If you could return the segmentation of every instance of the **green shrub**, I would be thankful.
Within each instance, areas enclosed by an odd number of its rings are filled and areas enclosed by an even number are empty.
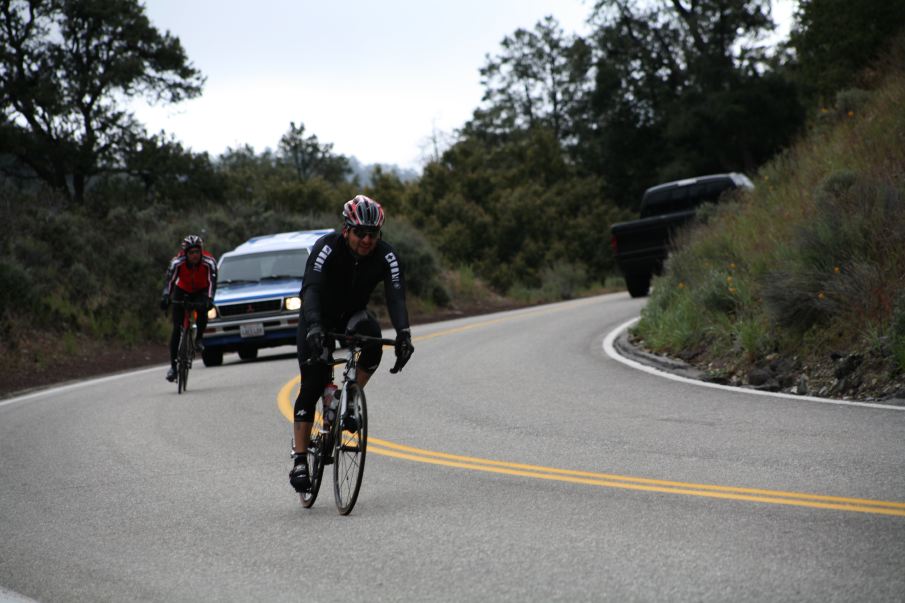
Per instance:
[[[888,319],[901,271],[905,230],[905,213],[902,190],[890,184],[845,169],[827,176],[814,193],[814,215],[799,227],[788,251],[789,255],[782,268],[766,273],[763,285],[764,297],[768,310],[778,324],[803,332],[817,324],[825,324],[831,320],[880,321]]]
[[[541,274],[542,288],[552,300],[566,300],[574,298],[582,288],[587,285],[588,278],[586,268],[580,264],[560,260],[551,266],[546,267]]]
[[[30,314],[29,309],[37,301],[33,283],[30,274],[19,262],[10,258],[0,258],[0,321],[13,314],[23,313]]]
[[[397,218],[386,222],[384,229],[386,238],[397,251],[405,267],[406,288],[411,294],[431,300],[441,306],[448,304],[449,294],[445,290],[440,280],[440,260],[437,251],[420,232],[404,220]]]
[[[452,272],[451,285],[453,292],[458,298],[469,301],[474,301],[480,293],[480,289],[478,286],[478,280],[471,266],[463,266]]]
[[[905,371],[905,294],[900,296],[896,305],[889,329],[891,342],[891,348],[892,356],[896,366],[899,371]]]
[[[866,90],[853,88],[840,91],[836,93],[835,106],[836,111],[841,115],[847,116],[851,113],[860,113],[864,107],[868,104],[871,99],[871,92]]]
[[[736,321],[730,328],[738,351],[744,353],[748,360],[753,362],[769,353],[775,346],[775,342],[770,332],[769,326],[759,317],[747,317]]]
[[[654,351],[677,353],[700,341],[703,328],[707,320],[699,302],[695,300],[694,295],[684,286],[672,285],[668,278],[656,277],[653,282],[654,290],[650,303],[642,310],[641,320],[634,329]]]
[[[736,277],[724,269],[713,267],[706,271],[705,278],[698,288],[689,289],[690,293],[699,301],[703,308],[711,312],[725,314],[735,314],[739,304],[739,300]]]
[[[263,194],[266,206],[281,212],[289,212],[299,214],[339,213],[339,209],[344,201],[354,196],[354,189],[344,186],[341,191],[334,185],[327,182],[321,178],[317,177],[309,180],[281,180],[268,184]]]
[[[616,276],[606,276],[603,284],[604,288],[609,290],[616,289],[625,289],[626,285],[624,277],[620,275]]]

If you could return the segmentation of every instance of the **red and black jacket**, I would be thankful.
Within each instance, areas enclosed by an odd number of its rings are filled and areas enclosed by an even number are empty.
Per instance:
[[[201,260],[196,266],[189,266],[185,251],[181,250],[171,261],[166,274],[166,280],[162,295],[170,297],[175,286],[187,293],[205,292],[209,298],[213,298],[217,282],[217,272],[216,259],[208,252],[203,250]]]

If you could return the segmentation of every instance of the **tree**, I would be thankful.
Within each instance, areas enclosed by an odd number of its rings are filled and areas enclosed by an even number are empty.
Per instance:
[[[279,150],[281,159],[294,169],[299,180],[306,180],[318,176],[329,182],[334,183],[342,182],[352,171],[348,160],[345,156],[332,154],[333,143],[320,144],[316,135],[304,136],[305,128],[301,122],[297,127],[294,122],[290,122],[290,130],[280,139]]]
[[[197,201],[204,199],[212,200],[223,198],[224,179],[214,171],[214,167],[207,153],[197,154],[183,148],[182,144],[173,137],[162,131],[152,136],[142,136],[127,143],[123,163],[125,171],[140,182],[143,188],[145,200],[149,201],[155,195],[166,198],[172,202],[191,197]]]
[[[551,129],[558,140],[566,141],[574,130],[571,120],[587,86],[587,72],[591,65],[590,47],[579,36],[566,36],[555,19],[549,16],[536,24],[534,31],[519,29],[501,42],[502,51],[496,58],[488,55],[486,64],[480,71],[485,92],[483,98],[488,107],[476,112],[476,120],[483,122],[480,127],[491,132],[502,133],[518,128],[546,127]]]
[[[176,102],[199,95],[204,79],[189,62],[179,40],[168,32],[160,33],[145,16],[143,6],[136,0],[0,0],[0,144],[44,181],[78,203],[83,200],[87,181],[96,174],[122,169],[129,142],[143,135],[143,128],[124,107],[126,100],[141,95],[156,102]]]
[[[895,34],[901,32],[905,23],[905,0],[861,0],[854,2],[839,0],[800,0],[796,12],[796,24],[790,35],[790,43],[795,51],[795,70],[798,81],[805,89],[806,95],[813,100],[825,100],[839,90],[864,84],[860,73],[879,53]]]
[[[596,39],[602,60],[621,77],[621,84],[635,99],[649,101],[664,100],[689,88],[711,90],[727,86],[737,74],[755,72],[766,60],[766,50],[762,44],[765,33],[775,28],[771,15],[770,0],[662,0],[652,3],[633,0],[599,0],[591,19],[597,25]]]
[[[235,148],[229,148],[216,159],[216,169],[223,177],[226,183],[228,197],[246,200],[265,197],[265,189],[273,182],[292,181],[292,174],[285,166],[277,165],[277,161],[270,149],[265,150],[261,155],[256,154],[254,148],[246,144]]]

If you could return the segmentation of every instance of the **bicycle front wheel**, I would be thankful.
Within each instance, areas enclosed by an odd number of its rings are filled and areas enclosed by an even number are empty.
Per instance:
[[[307,451],[308,465],[311,484],[309,491],[300,493],[300,499],[304,508],[310,508],[314,503],[317,497],[322,480],[324,468],[324,458],[327,451],[326,447],[329,434],[322,432],[322,421],[316,421],[312,426],[310,443]]]
[[[346,392],[346,413],[334,422],[334,461],[333,470],[335,503],[341,515],[348,515],[356,503],[362,480],[365,462],[368,430],[366,404],[364,392],[357,384],[348,384]]]
[[[178,349],[177,360],[178,393],[180,394],[187,389],[188,374],[190,365],[190,352],[193,345],[192,338],[190,332],[182,330]]]

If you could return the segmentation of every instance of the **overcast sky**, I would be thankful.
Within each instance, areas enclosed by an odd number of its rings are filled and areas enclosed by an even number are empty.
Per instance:
[[[519,28],[531,29],[546,15],[554,15],[567,33],[586,33],[593,0],[384,0],[380,2],[361,0],[145,0],[146,12],[154,25],[179,37],[191,62],[207,77],[202,97],[175,105],[157,107],[135,106],[137,116],[153,132],[164,129],[190,148],[219,155],[228,148],[250,143],[258,153],[269,147],[274,149],[292,121],[304,123],[307,134],[315,134],[322,143],[334,143],[334,152],[358,158],[362,163],[385,163],[413,169],[421,166],[432,131],[449,132],[461,127],[480,103],[482,92],[479,73],[487,54],[497,55],[503,38]]]

